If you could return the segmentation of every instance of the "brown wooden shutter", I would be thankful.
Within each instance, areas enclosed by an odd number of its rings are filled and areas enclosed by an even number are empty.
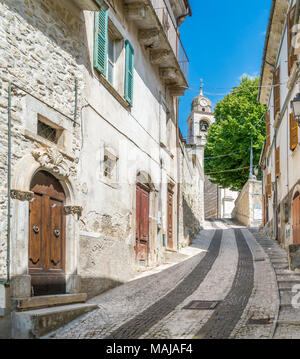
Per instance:
[[[275,72],[274,75],[274,79],[273,83],[274,87],[274,118],[275,120],[276,116],[280,111],[280,65]]]
[[[280,177],[280,147],[277,147],[275,151],[275,174],[277,178]]]
[[[293,113],[290,113],[290,148],[292,151],[297,147],[298,143],[298,122],[294,120],[294,116]]]
[[[294,62],[297,61],[297,55],[292,55],[293,51],[292,46],[293,33],[292,30],[294,25],[295,19],[296,5],[294,5],[289,12],[288,17],[288,74],[290,75]]]
[[[271,142],[271,133],[270,116],[270,110],[268,110],[266,114],[266,142],[267,150],[270,146]]]
[[[271,174],[268,174],[267,179],[267,196],[270,197],[272,196],[272,185]]]

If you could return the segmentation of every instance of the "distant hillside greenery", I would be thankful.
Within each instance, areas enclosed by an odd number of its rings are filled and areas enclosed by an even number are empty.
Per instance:
[[[250,164],[250,154],[251,138],[253,139],[254,157],[254,166],[258,165],[261,151],[265,138],[265,119],[264,114],[267,108],[257,101],[259,78],[252,79],[246,76],[241,79],[239,86],[231,91],[226,97],[218,103],[215,109],[215,114],[216,122],[209,129],[207,140],[207,145],[205,151],[205,173],[211,178],[213,183],[220,185],[223,188],[228,188],[235,191],[240,191],[249,178]],[[239,169],[241,170],[229,172],[228,171]],[[225,157],[228,153],[231,155]]]

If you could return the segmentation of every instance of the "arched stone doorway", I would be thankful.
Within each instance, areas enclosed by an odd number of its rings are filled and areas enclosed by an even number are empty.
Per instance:
[[[296,192],[296,193],[293,198],[292,211],[293,231],[293,243],[296,244],[300,244],[300,192]]]
[[[51,174],[45,171],[39,171],[34,176],[31,182],[30,189],[34,194],[29,206],[29,241],[28,264],[28,269],[31,280],[32,295],[41,295],[62,294],[66,293],[65,268],[65,242],[66,236],[65,232],[66,222],[66,215],[64,209],[66,198],[63,188],[58,180]]]

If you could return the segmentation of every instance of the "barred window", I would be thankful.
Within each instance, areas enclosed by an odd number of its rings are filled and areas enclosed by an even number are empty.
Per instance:
[[[39,120],[38,119],[37,128],[37,134],[42,137],[54,143],[57,143],[58,138],[56,129],[50,126]]]

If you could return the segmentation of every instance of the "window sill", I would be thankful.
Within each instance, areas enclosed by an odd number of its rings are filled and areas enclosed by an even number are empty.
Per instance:
[[[127,110],[130,111],[132,106],[128,103],[125,99],[110,83],[103,75],[95,70],[101,83],[116,100]]]

